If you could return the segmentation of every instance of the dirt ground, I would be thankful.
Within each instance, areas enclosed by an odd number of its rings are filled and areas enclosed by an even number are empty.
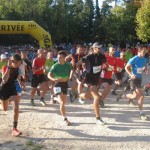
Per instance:
[[[148,121],[144,121],[140,120],[137,102],[135,106],[129,106],[127,99],[123,99],[116,103],[116,97],[110,94],[106,100],[106,104],[107,108],[101,108],[101,114],[102,118],[108,123],[104,126],[99,126],[95,124],[95,117],[93,109],[92,100],[86,100],[86,103],[83,105],[79,104],[78,99],[74,103],[70,103],[68,96],[68,99],[66,108],[68,113],[67,114],[68,119],[72,122],[72,126],[65,126],[62,122],[62,117],[60,116],[59,107],[58,103],[53,105],[49,104],[49,94],[47,94],[45,99],[47,103],[47,107],[42,107],[39,102],[40,97],[36,96],[35,98],[36,102],[36,106],[31,108],[30,103],[30,91],[31,89],[28,83],[27,93],[23,93],[21,102],[20,107],[20,111],[19,123],[18,127],[24,134],[20,137],[11,137],[12,121],[12,106],[10,105],[8,112],[4,112],[0,111],[0,150],[71,150],[69,149],[78,150],[98,150],[107,149],[114,150],[112,149],[121,150],[128,150],[126,149],[135,150],[139,149],[146,150],[150,150],[150,118]],[[144,109],[146,114],[150,117],[150,96],[146,96],[144,103]],[[149,81],[149,75],[144,75],[143,81],[143,85]],[[117,92],[119,92],[120,88]]]

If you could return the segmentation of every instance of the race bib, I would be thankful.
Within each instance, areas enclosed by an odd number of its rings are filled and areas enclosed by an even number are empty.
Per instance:
[[[97,66],[93,67],[93,73],[95,74],[101,71],[101,66]]]
[[[137,68],[137,72],[138,74],[142,74],[144,70],[144,68]]]
[[[113,71],[114,70],[114,66],[109,65],[107,70],[109,71]]]
[[[123,69],[119,67],[118,66],[116,70],[119,72],[123,71],[121,70]]]
[[[61,87],[54,87],[54,94],[60,94],[61,92]]]

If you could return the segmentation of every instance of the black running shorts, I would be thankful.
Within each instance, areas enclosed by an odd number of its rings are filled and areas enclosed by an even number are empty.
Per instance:
[[[32,76],[31,87],[36,87],[43,82],[48,81],[48,79],[46,75],[45,74],[41,74],[37,75],[38,74],[33,74]]]
[[[7,87],[6,86],[0,90],[0,99],[2,100],[6,100],[10,98],[12,96],[17,96],[16,86],[14,85]]]
[[[68,87],[68,83],[66,82],[57,82],[59,83],[55,83],[54,87],[60,87],[61,88],[61,92],[64,94],[67,94]]]
[[[137,78],[133,80],[131,80],[133,79],[129,80],[131,90],[133,91],[137,88],[141,88],[142,78]]]
[[[107,84],[112,85],[113,83],[113,79],[111,79],[101,78],[101,83],[109,83]]]
[[[117,80],[122,80],[123,78],[123,73],[119,72],[120,73],[115,73],[116,80],[119,81]]]

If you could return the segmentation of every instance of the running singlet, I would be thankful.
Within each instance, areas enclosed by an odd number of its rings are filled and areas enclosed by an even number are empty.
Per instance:
[[[55,63],[51,68],[49,72],[53,74],[54,76],[54,78],[69,78],[70,74],[71,69],[72,71],[72,66],[69,62],[65,62],[65,63],[66,64],[62,65],[58,63]]]
[[[10,76],[8,80],[4,85],[8,85],[9,86],[10,85],[11,87],[11,84],[15,83],[15,81],[17,78],[19,74],[19,69],[17,68],[11,68],[10,71]],[[4,75],[7,69],[7,65],[6,65],[2,67],[2,74]]]
[[[46,60],[47,59],[42,59],[37,57],[37,59],[36,57],[33,61],[33,65],[31,66],[36,68],[34,69],[38,68],[42,68],[43,67],[44,68]],[[44,73],[44,69],[40,69],[42,70],[32,73],[35,74],[39,74],[37,75],[42,74]]]
[[[138,55],[136,56],[135,56],[128,61],[128,65],[129,63],[132,67],[132,73],[138,78],[142,78],[142,74],[144,70],[146,63],[146,58],[144,57],[139,57]]]
[[[104,77],[101,77],[107,79],[112,79],[112,73],[115,71],[116,67],[116,58],[109,55],[105,55],[106,57],[107,62],[108,66],[107,66],[105,74],[104,72]]]
[[[106,62],[106,59],[104,55],[100,53],[98,54],[91,54],[86,56],[82,58],[82,62],[84,63],[84,62],[88,61],[87,64],[86,70],[87,74],[100,75],[100,73],[102,68],[102,64]]]
[[[120,72],[124,69],[126,62],[126,60],[125,59],[117,58],[116,61],[116,68],[115,72],[118,73],[116,72]]]

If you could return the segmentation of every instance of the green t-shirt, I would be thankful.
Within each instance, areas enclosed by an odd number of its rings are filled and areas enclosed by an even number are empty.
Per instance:
[[[47,59],[45,65],[45,69],[47,74],[51,68],[54,64],[55,63],[54,60],[51,60]]]
[[[125,52],[125,56],[126,62],[128,62],[130,58],[134,57],[133,56],[132,52]]]
[[[3,66],[7,65],[7,62],[1,62],[0,60],[0,78],[2,78],[2,71],[1,71]]]
[[[65,63],[66,64],[62,65],[58,63],[54,64],[51,68],[49,72],[53,74],[54,76],[54,78],[69,78],[70,74],[71,69],[72,71],[72,66],[69,62],[65,62]]]

